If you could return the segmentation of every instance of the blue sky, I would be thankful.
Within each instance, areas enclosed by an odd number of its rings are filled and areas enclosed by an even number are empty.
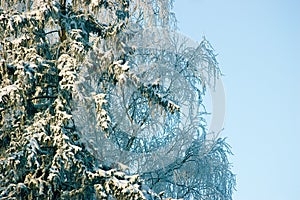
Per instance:
[[[176,0],[174,10],[178,20],[180,31],[199,42],[204,34],[215,48],[222,71],[225,75],[223,79],[226,96],[226,113],[225,130],[221,135],[227,137],[235,155],[229,159],[233,164],[233,170],[237,175],[237,190],[234,195],[234,200],[300,200],[300,133],[299,129],[300,121],[300,0],[253,0],[249,1],[227,0]]]

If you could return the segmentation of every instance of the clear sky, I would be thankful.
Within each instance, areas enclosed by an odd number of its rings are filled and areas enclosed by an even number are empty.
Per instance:
[[[220,67],[225,75],[223,79],[226,95],[226,113],[225,130],[222,136],[226,136],[235,155],[229,159],[233,164],[233,170],[237,175],[237,190],[234,195],[234,200],[300,200],[300,133],[299,129],[300,123],[300,0],[250,0],[246,1],[236,0],[176,0],[174,10],[178,20],[180,31],[199,42],[204,34],[216,50]]]

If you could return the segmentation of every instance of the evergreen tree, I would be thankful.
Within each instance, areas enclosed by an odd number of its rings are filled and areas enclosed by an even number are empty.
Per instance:
[[[203,117],[202,100],[207,82],[201,71],[205,70],[213,80],[219,75],[219,70],[208,42],[204,40],[197,48],[177,48],[180,42],[173,40],[172,31],[176,30],[175,16],[171,11],[172,1],[158,0],[90,0],[55,1],[21,0],[2,0],[0,4],[0,173],[0,199],[162,199],[163,195],[160,191],[165,191],[164,197],[192,199],[231,199],[235,181],[227,159],[229,147],[223,139],[217,139],[211,147],[205,145],[205,122]],[[147,31],[160,26],[164,32],[158,32],[171,40],[162,48],[153,48],[145,43],[145,37],[149,40],[156,32]],[[153,152],[170,143],[182,151],[167,152],[163,155],[173,161],[157,168],[160,159],[154,159]],[[185,135],[194,137],[183,140]],[[175,140],[185,142],[181,143],[171,143]],[[157,36],[149,43],[160,44],[153,41]],[[146,136],[153,133],[151,138]]]

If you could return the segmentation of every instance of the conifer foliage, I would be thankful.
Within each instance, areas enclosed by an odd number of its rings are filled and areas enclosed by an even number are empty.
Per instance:
[[[213,197],[210,199],[230,199],[234,185],[234,177],[230,171],[226,155],[230,153],[224,141],[218,140],[214,148],[204,155],[186,154],[192,149],[197,152],[197,146],[187,149],[184,157],[167,166],[165,172],[147,169],[147,173],[137,170],[124,169],[123,164],[106,166],[101,151],[109,147],[100,142],[108,138],[115,142],[123,151],[133,151],[140,148],[145,153],[150,147],[137,147],[136,139],[138,132],[125,141],[119,127],[143,127],[155,122],[150,120],[149,113],[160,107],[160,115],[166,115],[167,123],[175,124],[180,118],[180,101],[171,95],[161,95],[168,93],[166,88],[159,89],[159,82],[150,82],[138,73],[139,56],[149,55],[148,52],[143,52],[127,42],[139,30],[153,26],[159,26],[169,29],[174,28],[174,18],[170,10],[172,2],[160,0],[155,1],[103,0],[61,0],[57,1],[19,0],[1,0],[0,5],[0,180],[0,199],[163,199],[161,191],[165,191],[166,195],[175,198],[184,198]],[[202,183],[198,176],[192,181],[193,187],[200,183],[206,186],[210,185],[211,189],[188,188],[190,183],[174,180],[175,169],[183,175],[189,167],[195,168],[195,173],[202,172]],[[118,117],[122,101],[127,115],[131,124],[123,121]],[[196,166],[187,166],[195,158],[206,169],[213,169],[216,173],[202,170]],[[104,139],[96,144],[87,141],[95,137]],[[154,183],[154,173],[162,177]],[[196,96],[201,96],[199,90],[194,89]],[[84,119],[85,114],[89,114],[90,119]],[[207,54],[208,58],[213,61],[214,57]],[[131,163],[126,163],[130,167],[137,167]],[[208,163],[211,156],[214,163]],[[202,129],[203,124],[195,123]],[[183,74],[187,77],[194,74]],[[188,72],[184,69],[179,69],[184,72]],[[169,141],[164,137],[165,142]],[[92,134],[90,129],[94,129]]]

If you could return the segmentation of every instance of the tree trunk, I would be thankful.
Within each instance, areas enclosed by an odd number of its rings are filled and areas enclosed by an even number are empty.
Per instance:
[[[63,42],[66,38],[66,29],[65,24],[62,19],[62,17],[66,15],[66,0],[60,0],[61,8],[61,13],[62,15],[60,21],[60,27],[61,29],[59,33],[60,41]]]

